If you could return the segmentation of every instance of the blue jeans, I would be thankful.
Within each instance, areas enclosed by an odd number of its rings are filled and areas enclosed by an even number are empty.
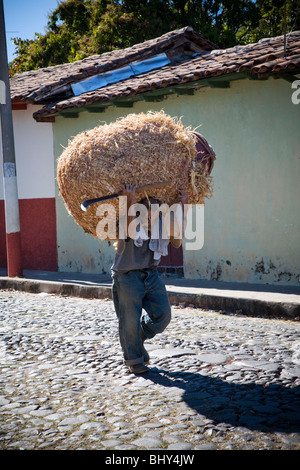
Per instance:
[[[167,326],[171,319],[171,310],[165,286],[156,269],[147,269],[143,270],[135,270],[124,273],[113,273],[113,299],[116,312],[119,322],[119,331],[120,341],[126,365],[140,364],[144,362],[142,333],[146,338],[153,338],[157,333],[161,333]],[[144,309],[146,313],[141,312]]]

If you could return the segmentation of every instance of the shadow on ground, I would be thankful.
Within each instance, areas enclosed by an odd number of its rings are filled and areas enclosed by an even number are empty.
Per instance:
[[[235,426],[242,426],[254,431],[271,432],[282,432],[291,433],[300,432],[300,387],[287,388],[279,384],[272,384],[265,386],[253,383],[243,384],[226,382],[220,379],[187,372],[170,372],[163,369],[154,368],[144,375],[144,379],[166,387],[168,394],[176,393],[176,388],[183,391],[182,398],[190,408],[195,410],[206,418],[212,419],[217,423],[225,423]]]

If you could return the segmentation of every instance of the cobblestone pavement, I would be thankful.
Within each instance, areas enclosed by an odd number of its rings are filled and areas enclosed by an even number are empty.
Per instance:
[[[192,308],[172,308],[173,320],[165,332],[145,344],[151,356],[151,372],[138,377],[129,372],[123,363],[118,338],[118,326],[111,300],[89,300],[45,294],[32,294],[13,291],[0,291],[0,449],[67,450],[77,449],[120,450],[164,449],[193,451],[202,450],[255,450],[259,449],[300,450],[300,322],[254,318]]]

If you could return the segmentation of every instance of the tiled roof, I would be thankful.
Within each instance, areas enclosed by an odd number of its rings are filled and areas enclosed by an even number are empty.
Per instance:
[[[13,101],[18,99],[29,102],[41,99],[46,95],[58,87],[79,81],[88,77],[124,66],[138,59],[145,59],[168,50],[179,44],[192,43],[200,49],[208,51],[217,47],[201,35],[193,31],[192,27],[187,27],[180,30],[170,32],[160,37],[137,44],[129,48],[117,50],[99,55],[95,55],[75,62],[63,64],[22,73],[14,76],[11,80],[11,96]]]
[[[284,52],[284,36],[263,39],[256,43],[222,50],[188,27],[168,33],[156,39],[145,42],[126,49],[111,52],[70,63],[23,73],[12,78],[11,83],[12,100],[21,100],[45,106],[34,114],[35,119],[40,121],[56,115],[70,108],[77,109],[95,104],[104,104],[112,101],[133,98],[145,93],[187,84],[193,86],[193,82],[201,83],[201,81],[238,73],[247,73],[250,77],[263,78],[270,74],[299,73],[300,67],[300,31],[294,32],[287,35],[286,56]],[[73,95],[70,85],[90,76],[120,68],[134,61],[149,58],[162,52],[166,53],[171,61],[168,65],[106,86],[77,96]]]

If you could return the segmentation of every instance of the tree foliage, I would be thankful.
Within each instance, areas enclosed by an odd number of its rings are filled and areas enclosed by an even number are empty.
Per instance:
[[[113,0],[64,0],[59,3],[56,9],[49,14],[47,27],[44,34],[36,33],[33,40],[14,38],[17,57],[10,63],[10,75],[16,73],[78,60],[88,56],[131,46],[146,40],[157,37],[169,31],[189,25],[222,48],[254,42],[264,37],[270,37],[283,34],[286,27],[287,31],[300,29],[299,8],[300,0],[224,0],[223,2],[211,0],[127,0],[123,1]]]

